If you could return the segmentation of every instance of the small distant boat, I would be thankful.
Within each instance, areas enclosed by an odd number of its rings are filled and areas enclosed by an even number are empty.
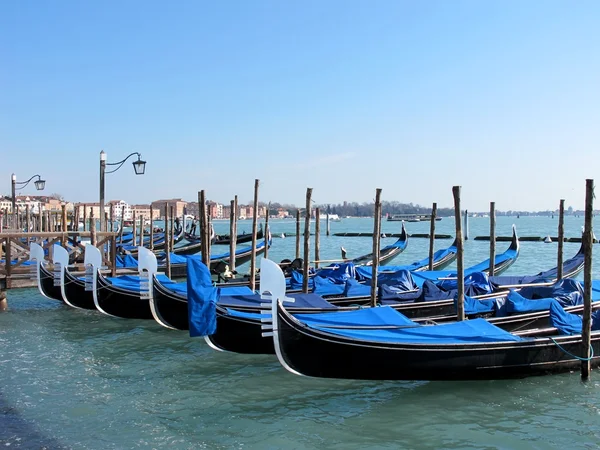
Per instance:
[[[328,216],[329,216],[329,221],[332,222],[340,222],[341,220],[341,219],[338,215],[338,214],[326,214],[321,213],[319,217],[320,217],[320,220],[327,220]]]

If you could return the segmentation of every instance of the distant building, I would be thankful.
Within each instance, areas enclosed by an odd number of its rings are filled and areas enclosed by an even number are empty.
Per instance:
[[[98,202],[80,203],[82,202],[74,204],[74,207],[79,208],[79,216],[82,221],[85,214],[88,219],[93,211],[94,218],[98,219],[101,217],[100,212],[100,206]],[[104,209],[106,214],[110,215],[110,207],[106,203]]]
[[[178,199],[163,199],[152,202],[153,208],[161,211],[161,217],[164,216],[164,212],[165,204],[168,203],[169,207],[174,206],[174,214],[179,217],[183,216],[184,212],[187,208],[188,203],[180,198]]]
[[[160,218],[164,212],[158,209],[153,208],[151,212],[151,204],[141,204],[137,205],[131,205],[132,215],[134,212],[136,219],[142,216],[147,220],[150,220],[152,213],[152,220],[156,220]]]
[[[185,214],[197,217],[199,216],[199,213],[198,202],[187,202],[187,204],[185,210]]]
[[[209,216],[213,219],[222,219],[223,217],[223,205],[219,203],[211,201],[207,202],[207,211]]]
[[[110,207],[111,204],[113,207],[113,217],[118,220],[131,220],[133,216],[132,209],[130,205],[126,201],[122,200],[112,200],[106,204]]]

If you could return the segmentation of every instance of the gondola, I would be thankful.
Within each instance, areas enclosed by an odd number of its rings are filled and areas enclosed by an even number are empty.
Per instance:
[[[188,243],[172,249],[172,252],[177,255],[192,255],[197,253],[201,251],[201,246],[202,244],[200,239],[196,239],[192,240],[188,240]],[[211,223],[211,231],[210,229],[211,237],[211,242],[213,242],[215,235],[213,227]]]
[[[242,351],[254,353],[272,353],[274,349],[268,340],[261,341],[261,322],[265,321],[258,308],[251,306],[252,298],[244,297],[237,299],[237,307],[228,308],[225,301],[219,301],[216,306],[217,329],[214,334],[204,337],[213,348],[231,351]],[[451,299],[414,303],[388,302],[390,307],[415,320],[432,320],[443,322],[455,319],[456,315],[455,302],[453,293]],[[548,312],[539,310],[529,313],[522,313],[505,317],[495,317],[491,318],[492,314],[483,314],[479,312],[468,313],[470,318],[489,317],[491,322],[508,331],[519,330],[548,325]],[[314,313],[325,312],[333,307],[340,306],[344,304],[355,305],[360,302],[352,298],[350,302],[337,302],[328,308],[323,308],[322,304],[317,303],[309,307],[298,308],[295,304],[287,308],[290,313]],[[235,308],[239,309],[244,299],[251,301],[241,308],[245,314],[236,314]],[[582,306],[571,306],[568,311],[579,311]],[[357,307],[345,307],[337,310],[351,310]],[[570,267],[570,260],[564,263],[564,268]],[[600,286],[597,293],[596,300],[600,300]],[[543,278],[543,285],[547,285],[548,278]],[[572,260],[578,261],[579,252]],[[295,296],[292,292],[286,295]],[[243,347],[239,347],[243,341]],[[336,301],[329,299],[330,302]]]
[[[155,319],[165,327],[186,330],[188,329],[188,314],[187,295],[185,289],[173,292],[172,285],[164,286],[155,278],[152,282],[152,288],[153,292],[152,299],[155,311]],[[364,304],[368,302],[368,297],[354,297],[341,300],[332,296],[323,296],[336,306],[341,306],[345,304]],[[446,260],[449,253],[454,259],[456,254],[456,249],[451,247],[447,249],[440,251],[437,255],[440,260]],[[448,300],[448,306],[453,307],[452,302]],[[226,314],[219,314],[227,320]],[[499,260],[504,261],[500,255]],[[236,286],[244,286],[241,284],[236,284]],[[368,271],[371,268],[364,268]],[[436,260],[434,258],[434,265]]]
[[[383,266],[391,261],[406,249],[408,242],[408,235],[405,228],[404,222],[402,222],[402,228],[400,236],[396,242],[381,249],[379,253],[379,264]],[[356,265],[363,265],[370,266],[373,262],[373,252],[350,260],[349,261]],[[346,251],[342,246],[342,259],[346,259]]]
[[[553,326],[519,333],[510,333],[482,319],[476,319],[440,325],[425,326],[417,324],[391,308],[373,308],[380,311],[361,310],[353,312],[351,317],[344,314],[329,314],[324,321],[322,315],[292,315],[282,304],[286,294],[280,282],[266,282],[270,272],[283,281],[283,275],[275,263],[265,260],[262,266],[265,289],[272,293],[271,315],[274,319],[270,327],[276,355],[284,368],[294,374],[316,377],[379,380],[461,380],[518,378],[554,372],[570,371],[580,366],[582,358],[576,356],[581,350],[581,335],[565,335],[556,329],[568,314],[559,306],[551,305],[549,314]],[[600,365],[600,331],[593,331],[591,337],[593,350],[591,361],[592,368]]]
[[[91,254],[89,261],[92,269],[87,276],[91,277],[92,291],[95,305],[97,310],[107,315],[120,318],[149,319],[153,318],[148,294],[148,280],[154,275],[161,277],[164,283],[172,282],[167,278],[156,274],[157,270],[156,259],[151,251],[142,247],[139,248],[139,262],[138,267],[139,275],[123,276],[108,278],[103,275],[100,270],[101,256],[98,248],[92,247],[86,250],[86,255],[89,250]],[[147,254],[153,257],[147,258]]]
[[[54,273],[47,268],[47,263],[45,259],[44,249],[37,243],[30,243],[30,261],[35,262],[34,269],[36,272],[37,284],[39,292],[46,298],[53,300],[63,301],[60,286],[54,283]]]
[[[217,234],[211,244],[218,245],[229,245],[231,242],[230,235],[225,234],[221,235]],[[236,239],[236,243],[238,244],[250,242],[252,241],[252,233],[243,233],[237,235]],[[200,240],[200,237],[186,232],[186,239],[191,242],[195,242]],[[257,232],[257,240],[260,240],[264,238],[264,233],[263,228],[261,223]]]
[[[171,278],[182,278],[186,276],[187,260],[179,255],[175,255],[171,260]],[[230,252],[223,252],[225,253],[211,254],[211,270],[214,273],[220,273],[220,268],[230,264]],[[251,247],[243,247],[236,249],[236,266],[240,266],[250,261],[252,256],[252,248]],[[256,255],[258,256],[264,253],[267,244],[264,240],[256,244]],[[164,271],[166,267],[163,259],[159,265],[159,270]],[[270,246],[272,241],[268,241]]]

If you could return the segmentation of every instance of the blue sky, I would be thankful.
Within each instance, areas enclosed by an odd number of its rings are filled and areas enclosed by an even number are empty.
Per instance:
[[[98,201],[98,153],[104,148],[111,163],[136,150],[148,161],[146,176],[136,178],[130,164],[107,178],[107,196],[139,203],[159,198],[181,197],[192,201],[203,188],[211,199],[227,202],[237,193],[242,201],[251,200],[255,178],[261,179],[261,200],[303,204],[306,186],[312,187],[315,202],[370,201],[377,187],[383,188],[382,199],[451,206],[453,184],[463,185],[463,205],[471,210],[485,210],[493,200],[499,209],[555,209],[561,197],[575,207],[583,207],[585,180],[599,174],[600,74],[600,3],[593,1],[335,1],[160,1],[46,2],[24,0],[0,3],[0,151],[0,192],[9,194],[12,171],[22,180],[38,172],[47,180],[47,190],[77,201]]]

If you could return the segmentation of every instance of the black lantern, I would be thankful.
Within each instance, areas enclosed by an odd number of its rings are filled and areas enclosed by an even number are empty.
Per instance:
[[[44,190],[46,181],[41,179],[36,180],[34,183],[37,190]]]
[[[140,156],[138,154],[138,160],[132,163],[134,168],[135,174],[138,175],[142,175],[145,173],[145,169],[146,161],[141,160]]]

